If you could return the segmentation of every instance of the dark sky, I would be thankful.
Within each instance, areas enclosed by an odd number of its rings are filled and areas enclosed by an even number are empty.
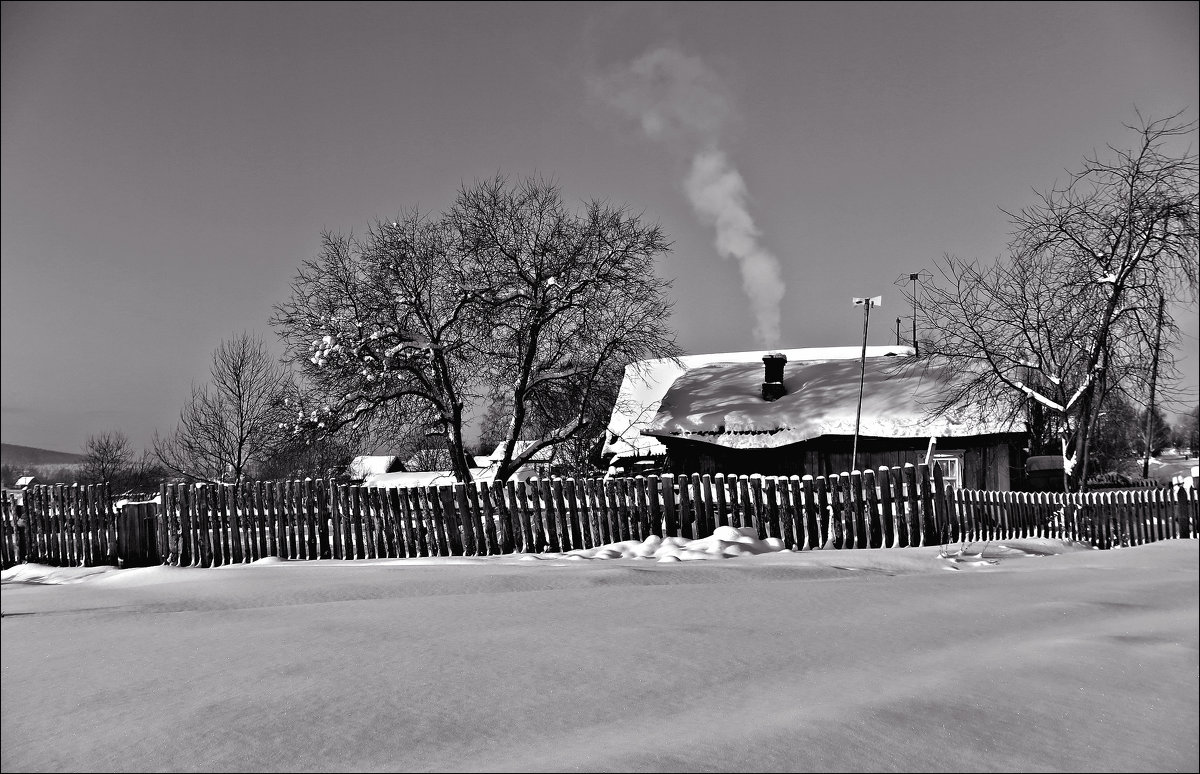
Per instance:
[[[370,221],[416,206],[435,212],[449,205],[458,186],[498,173],[553,176],[571,202],[597,197],[623,203],[662,225],[675,244],[661,271],[674,280],[675,326],[688,353],[858,343],[862,316],[851,296],[883,295],[883,308],[872,315],[871,343],[891,343],[901,308],[896,276],[922,270],[944,253],[990,260],[1003,253],[1010,226],[999,208],[1020,209],[1094,149],[1127,142],[1135,108],[1156,118],[1179,110],[1196,119],[1199,45],[1197,3],[742,3],[117,4],[3,3],[2,28],[2,440],[74,452],[93,434],[119,428],[139,447],[172,428],[192,383],[206,379],[211,353],[223,339],[247,329],[274,343],[270,306],[285,299],[297,265],[317,253],[322,229],[361,233]],[[1198,371],[1195,307],[1176,310],[1186,334],[1182,363],[1194,406]]]

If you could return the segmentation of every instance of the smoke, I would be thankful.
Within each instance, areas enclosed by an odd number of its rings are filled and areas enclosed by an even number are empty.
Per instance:
[[[721,257],[738,261],[743,287],[756,315],[754,337],[764,349],[778,345],[780,333],[780,307],[785,291],[778,259],[760,243],[760,232],[749,212],[746,182],[721,147],[722,136],[734,115],[732,99],[718,76],[700,58],[687,55],[676,48],[667,46],[651,49],[630,63],[592,81],[592,89],[605,101],[639,123],[646,136],[688,156],[692,161],[682,188],[698,219],[715,230],[714,244]]]
[[[725,154],[716,148],[702,151],[694,156],[691,170],[684,185],[688,199],[701,221],[716,227],[715,246],[723,258],[735,258],[739,264],[744,292],[752,303],[756,319],[754,334],[761,346],[768,348],[778,345],[780,334],[780,307],[785,291],[778,260],[758,242],[759,232],[746,207],[746,188],[742,176],[730,164]]]

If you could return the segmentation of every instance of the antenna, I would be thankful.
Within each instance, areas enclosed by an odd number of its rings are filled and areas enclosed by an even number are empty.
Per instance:
[[[928,282],[932,277],[931,273],[927,271],[919,271],[921,272],[903,274],[899,275],[894,282],[895,286],[902,287],[909,282],[913,282],[912,295],[912,303],[913,307],[912,316],[912,344],[915,353],[919,353],[916,331],[916,322],[918,283],[923,282]]]

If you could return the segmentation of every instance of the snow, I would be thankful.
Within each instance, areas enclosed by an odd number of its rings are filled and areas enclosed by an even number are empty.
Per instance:
[[[458,483],[456,476],[452,471],[430,471],[426,472],[387,473],[380,472],[369,475],[362,482],[367,486],[386,488],[401,488],[433,485],[437,486]],[[476,482],[490,482],[494,480],[503,456],[503,444],[499,444],[489,457],[477,456],[473,458],[478,467],[472,470],[472,480]],[[535,464],[526,464],[516,471],[509,479],[515,481],[523,481],[537,476],[539,472]],[[550,461],[553,457],[554,451],[552,446],[535,453],[532,462]],[[534,443],[529,441],[518,441],[514,449],[514,457]]]
[[[26,564],[3,571],[0,591],[4,690],[0,766],[3,770],[412,771],[798,771],[1172,771],[1197,770],[1199,585],[1198,541],[1174,540],[1105,552],[1044,538],[957,547],[797,552],[767,550],[724,559],[705,549],[701,561],[584,557],[587,552],[410,560],[270,561],[216,568],[55,568]],[[606,548],[623,558],[650,548],[616,544]]]
[[[355,480],[360,480],[372,476],[385,474],[387,470],[399,461],[396,455],[361,455],[353,458],[348,469],[348,475]]]
[[[864,354],[861,346],[819,347],[701,354],[639,361],[627,366],[608,428],[608,434],[602,452],[607,457],[651,456],[665,454],[665,446],[655,438],[641,434],[654,419],[663,398],[677,378],[693,369],[718,363],[755,363],[762,370],[762,356],[779,351],[788,358],[788,366],[807,361],[857,360]],[[868,346],[865,353],[868,358],[913,354],[913,348],[906,346]]]
[[[363,480],[362,484],[369,487],[396,488],[435,486],[451,485],[459,482],[452,471],[400,471],[389,473],[382,473],[369,475]]]
[[[764,375],[761,363],[719,363],[697,367],[678,377],[662,399],[658,413],[645,431],[660,437],[679,436],[732,448],[774,448],[827,435],[853,436],[858,421],[860,436],[887,438],[961,437],[1015,432],[1012,423],[994,421],[970,410],[931,419],[929,409],[942,393],[946,371],[933,369],[927,372],[887,356],[866,358],[864,376],[859,362],[844,359],[810,360],[786,364],[784,371],[786,394],[774,401],[763,401],[760,390]],[[857,415],[860,377],[865,378],[860,419]]]

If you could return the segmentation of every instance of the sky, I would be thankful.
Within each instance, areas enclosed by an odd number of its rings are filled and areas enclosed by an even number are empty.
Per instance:
[[[940,552],[939,547],[748,553],[733,558],[666,562],[591,549],[593,558],[555,554],[470,558],[260,562],[209,569],[16,566],[0,574],[2,693],[0,766],[10,771],[1196,771],[1198,760],[1198,542],[1178,539],[1104,552],[1049,539],[1021,539]]]
[[[173,429],[193,383],[203,383],[220,341],[247,330],[278,346],[268,321],[274,305],[287,300],[298,264],[317,255],[323,230],[361,234],[372,221],[415,207],[435,213],[447,207],[460,187],[497,174],[553,178],[571,203],[597,199],[620,203],[662,227],[674,245],[659,267],[675,304],[672,324],[686,353],[857,344],[863,315],[851,297],[883,296],[868,333],[872,344],[895,343],[896,317],[906,314],[896,278],[927,269],[944,254],[989,261],[1003,254],[1011,227],[1001,209],[1017,210],[1097,148],[1125,143],[1137,115],[1198,117],[1200,22],[1196,3],[417,3],[413,4],[5,3],[1,6],[0,268],[2,272],[0,422],[4,442],[77,452],[91,435],[120,429],[139,448]],[[1200,378],[1195,306],[1174,311],[1183,328],[1182,372],[1192,408]]]

